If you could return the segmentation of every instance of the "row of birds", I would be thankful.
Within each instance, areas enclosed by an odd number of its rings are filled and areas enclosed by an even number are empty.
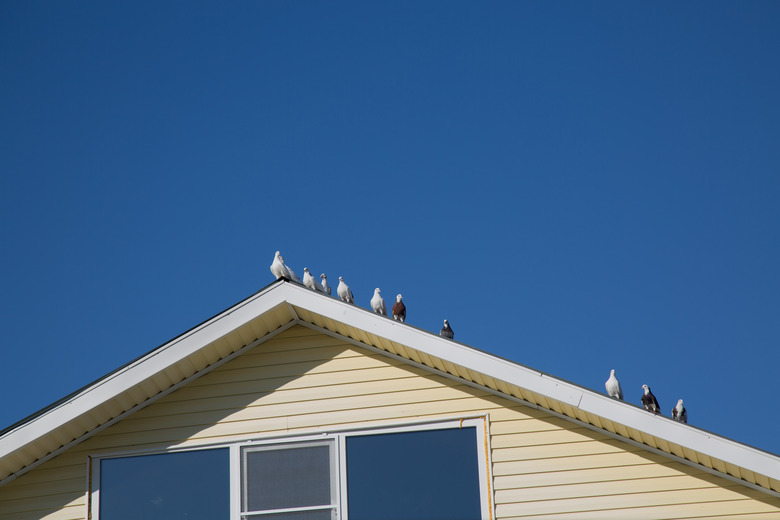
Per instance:
[[[326,274],[322,273],[320,277],[321,281],[317,281],[308,268],[304,268],[303,280],[301,280],[291,268],[285,264],[284,260],[279,251],[276,251],[274,259],[270,269],[276,279],[285,278],[301,283],[313,291],[331,295],[331,288],[328,283]],[[660,413],[660,407],[656,398],[647,384],[642,385],[643,392],[641,403],[645,409],[655,414]],[[605,383],[606,392],[609,396],[619,400],[623,400],[622,388],[613,368],[609,378]],[[381,290],[377,287],[370,302],[371,309],[378,314],[388,316],[384,298],[381,295]],[[348,303],[355,304],[354,296],[350,288],[340,275],[336,294],[341,300]],[[402,295],[398,293],[395,303],[391,309],[392,316],[396,320],[404,322],[406,318],[406,309]],[[677,404],[671,411],[672,418],[680,422],[687,423],[687,412],[683,404],[683,400],[679,399]],[[454,333],[446,318],[439,335],[450,339],[454,339]]]
[[[313,276],[307,267],[304,268],[303,280],[301,280],[291,268],[285,264],[284,260],[279,251],[276,251],[274,259],[270,267],[271,272],[277,279],[286,278],[302,284],[312,290],[326,294],[331,296],[331,288],[328,283],[326,274],[322,273],[319,281]],[[388,316],[386,305],[380,289],[376,288],[370,303],[371,309],[378,314]],[[340,275],[336,291],[339,298],[344,302],[355,304],[355,300],[351,289]],[[406,316],[406,309],[402,295],[398,294],[395,302],[391,309],[392,317],[398,321],[405,322]],[[439,335],[450,339],[454,339],[454,333],[446,318]]]
[[[655,414],[660,413],[660,405],[647,384],[642,385],[643,393],[641,398],[641,402],[645,410],[649,411]],[[612,368],[610,376],[605,383],[606,392],[609,396],[619,400],[623,400],[623,393],[622,388],[615,374],[615,370]],[[687,423],[687,411],[683,404],[683,400],[679,399],[676,406],[672,409],[671,414],[673,419],[683,423]]]

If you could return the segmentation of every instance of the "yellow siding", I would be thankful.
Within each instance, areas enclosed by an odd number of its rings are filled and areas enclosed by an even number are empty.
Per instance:
[[[207,374],[6,485],[0,488],[0,520],[86,520],[87,455],[101,452],[191,445],[358,426],[405,423],[416,419],[489,414],[497,519],[538,517],[582,519],[703,518],[780,518],[780,500],[546,413],[526,407],[302,327],[294,327],[270,341]]]

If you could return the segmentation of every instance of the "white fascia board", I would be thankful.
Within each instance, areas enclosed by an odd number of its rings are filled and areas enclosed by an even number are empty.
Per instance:
[[[324,297],[297,285],[285,284],[289,290],[289,303],[325,317],[385,338],[424,353],[570,405],[581,410],[718,459],[780,481],[780,457],[661,416],[656,416],[638,407],[578,386],[549,375],[415,328],[353,305],[347,304],[333,298]]]
[[[583,397],[581,409],[631,428],[644,432],[669,442],[685,447],[702,454],[713,457],[774,479],[780,481],[780,457],[775,455],[714,434],[687,424],[680,423],[666,417],[653,415],[643,409],[594,392],[586,392]]]
[[[255,318],[284,302],[284,284],[274,285],[218,315],[185,334],[158,348],[127,366],[90,386],[68,400],[8,432],[0,440],[0,458],[4,457],[91,410],[191,355],[210,343],[235,330]]]

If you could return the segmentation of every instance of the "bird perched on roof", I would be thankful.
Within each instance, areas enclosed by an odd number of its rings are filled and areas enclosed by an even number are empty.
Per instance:
[[[331,288],[328,283],[327,281],[327,277],[325,273],[321,273],[320,277],[322,281],[321,284],[325,292],[329,295],[331,295]]]
[[[448,320],[445,319],[444,322],[442,329],[440,331],[440,336],[450,339],[454,339],[454,332],[452,328],[450,326]]]
[[[315,279],[311,274],[309,270],[305,266],[304,273],[303,284],[312,290],[325,293],[324,289],[320,282]]]
[[[402,295],[398,294],[396,298],[396,302],[393,306],[391,310],[393,318],[402,322],[405,322],[406,314],[406,308],[402,300]]]
[[[609,379],[605,383],[606,393],[611,397],[621,400],[623,399],[623,394],[622,389],[620,383],[616,377],[614,368],[612,370]]]
[[[355,303],[354,298],[352,292],[350,288],[344,281],[343,277],[339,276],[339,284],[337,287],[337,294],[342,301],[353,304]]]
[[[373,296],[370,302],[371,308],[378,314],[382,315],[387,316],[386,308],[384,299],[381,295],[381,290],[378,288],[376,288]]]
[[[276,251],[274,260],[270,267],[272,274],[278,279],[283,277],[301,283],[300,278],[296,275],[294,271],[285,264],[284,260],[279,251]]]
[[[284,277],[289,278],[287,270],[279,251],[276,251],[274,259],[270,267],[272,274],[278,279]]]
[[[654,414],[658,414],[660,411],[660,407],[656,398],[652,393],[648,385],[642,385],[643,390],[643,394],[641,398],[641,401],[645,409],[654,413]]]
[[[672,410],[672,418],[678,421],[683,423],[687,423],[687,411],[683,404],[683,400],[679,399],[676,406]]]

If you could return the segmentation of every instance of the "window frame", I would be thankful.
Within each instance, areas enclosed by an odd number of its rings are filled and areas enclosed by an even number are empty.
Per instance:
[[[495,506],[488,415],[444,418],[340,429],[296,435],[263,437],[225,442],[179,447],[106,452],[87,455],[87,518],[100,520],[100,461],[104,459],[205,450],[209,449],[228,448],[230,475],[229,491],[230,497],[230,520],[241,520],[244,515],[251,520],[261,520],[273,511],[244,513],[242,509],[244,475],[243,471],[244,453],[253,450],[327,444],[331,446],[331,494],[332,502],[331,506],[295,508],[289,510],[325,509],[330,507],[335,511],[334,516],[340,520],[350,520],[347,506],[346,441],[349,437],[423,431],[429,431],[468,427],[475,427],[478,462],[478,474],[481,520],[493,520],[495,516]],[[280,512],[287,510],[274,510]]]
[[[335,510],[335,518],[339,518],[340,511],[339,492],[340,485],[338,467],[337,442],[332,438],[324,438],[320,439],[292,442],[258,443],[240,446],[240,466],[238,470],[240,478],[239,495],[239,519],[244,517],[255,520],[262,520],[264,516],[279,513],[318,510]],[[249,452],[285,450],[310,447],[327,446],[329,450],[330,498],[330,505],[296,507],[270,510],[244,511],[244,500],[248,497],[247,488],[248,475],[246,471]],[[231,475],[235,472],[235,468],[231,465]],[[231,495],[234,490],[231,486]]]

